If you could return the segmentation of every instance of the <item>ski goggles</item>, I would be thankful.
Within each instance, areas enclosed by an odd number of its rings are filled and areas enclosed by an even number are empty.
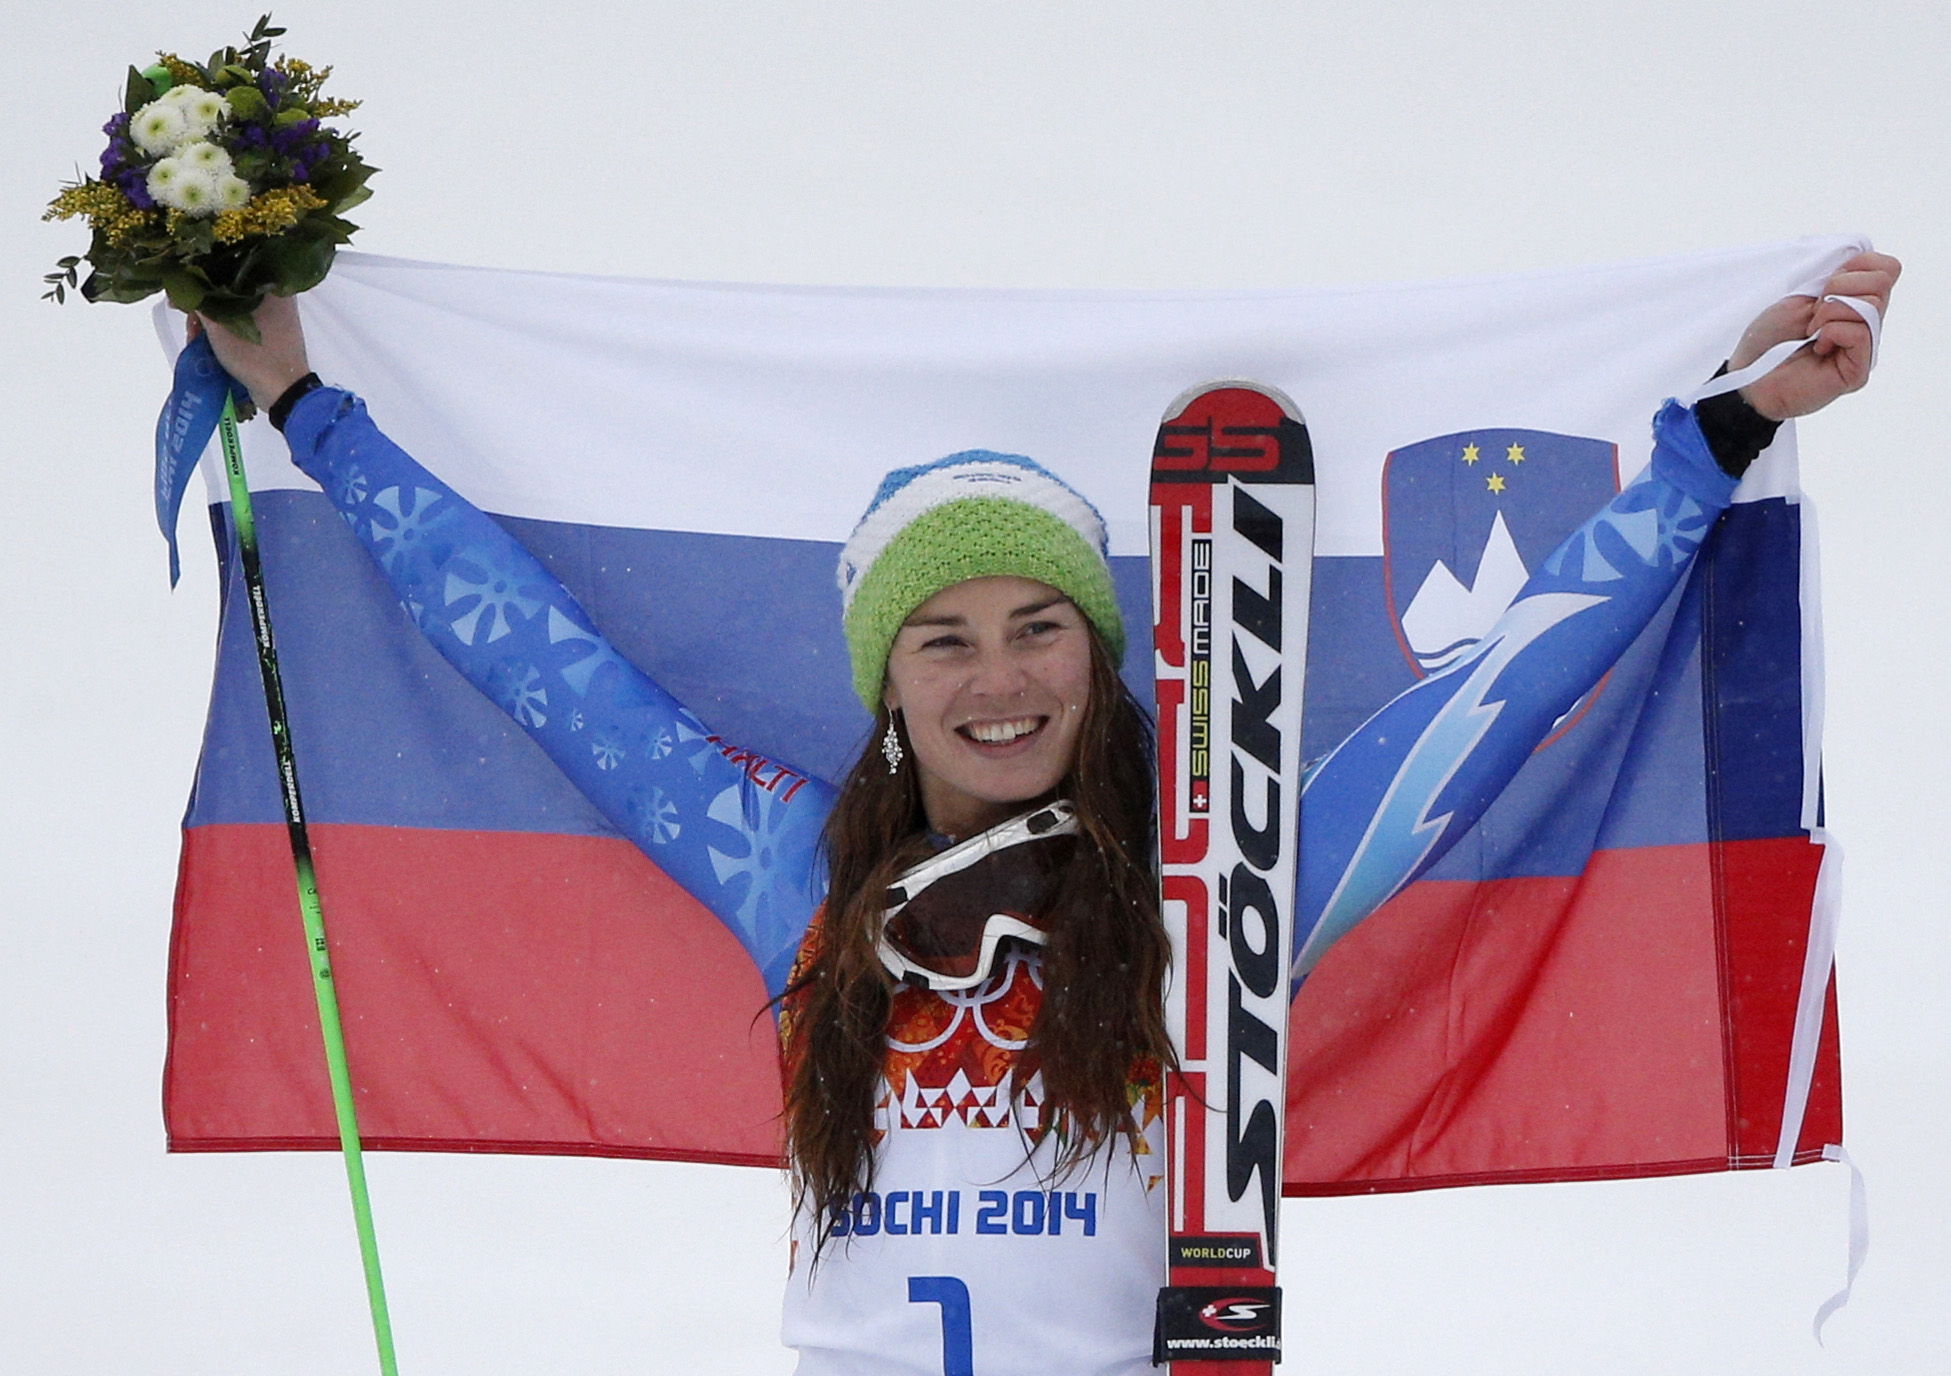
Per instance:
[[[883,964],[895,977],[938,992],[973,988],[989,978],[1000,942],[1010,938],[1038,945],[1046,943],[1040,916],[1057,874],[1071,856],[1078,828],[1072,804],[1058,799],[944,850],[901,874],[888,889],[877,951]]]

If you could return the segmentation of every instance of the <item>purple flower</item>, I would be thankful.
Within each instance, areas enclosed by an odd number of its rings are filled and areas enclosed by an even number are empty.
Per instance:
[[[274,130],[272,136],[274,146],[278,151],[287,153],[295,151],[300,143],[311,143],[319,128],[319,119],[308,118]]]
[[[128,138],[129,115],[118,113],[107,121],[102,127],[102,132],[109,136],[109,141],[100,156],[99,162],[105,180],[112,180],[121,167],[131,160],[133,150]]]
[[[156,204],[148,193],[144,174],[135,169],[127,169],[115,178],[116,183],[127,197],[139,210],[153,210]]]

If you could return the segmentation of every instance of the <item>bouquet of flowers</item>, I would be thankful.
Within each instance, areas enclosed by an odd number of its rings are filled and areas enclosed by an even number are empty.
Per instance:
[[[261,17],[240,48],[222,48],[201,65],[166,52],[147,70],[129,69],[122,109],[103,126],[109,141],[100,158],[100,175],[67,183],[49,206],[44,219],[84,218],[94,233],[87,254],[62,258],[47,279],[49,300],[63,301],[84,262],[90,270],[77,289],[87,301],[134,302],[162,290],[179,310],[198,311],[254,338],[250,315],[268,294],[292,295],[318,284],[328,272],[335,251],[357,228],[341,216],[371,195],[365,184],[375,170],[352,149],[353,136],[322,123],[355,109],[359,103],[321,94],[331,71],[288,56],[271,57],[271,41],[286,32]]]

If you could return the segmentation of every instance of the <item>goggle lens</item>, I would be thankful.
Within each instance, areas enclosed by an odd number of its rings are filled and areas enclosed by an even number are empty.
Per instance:
[[[1074,854],[1076,826],[1073,806],[1061,799],[1018,817],[915,865],[887,889],[880,945],[881,958],[895,976],[938,989],[967,989],[985,978],[999,941],[1006,936],[1041,945],[1042,919],[1057,878]]]
[[[887,941],[908,961],[933,973],[961,981],[976,973],[988,930],[995,918],[1010,918],[1037,927],[1054,881],[1074,850],[1075,836],[1057,835],[1030,839],[998,851],[933,882],[905,900],[900,884],[889,890],[889,907],[899,906],[883,930]]]

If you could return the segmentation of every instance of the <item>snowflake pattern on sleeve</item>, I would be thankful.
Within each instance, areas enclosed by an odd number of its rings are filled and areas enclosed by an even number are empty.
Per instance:
[[[414,461],[375,426],[356,396],[321,388],[301,400],[286,423],[295,462],[322,487],[391,584],[414,623],[436,649],[527,732],[614,826],[727,925],[758,966],[772,995],[780,993],[820,894],[817,845],[833,792],[822,780],[725,742],[613,648],[563,586],[505,530]]]

